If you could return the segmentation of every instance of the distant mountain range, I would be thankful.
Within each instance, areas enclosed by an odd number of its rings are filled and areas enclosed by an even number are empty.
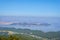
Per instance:
[[[18,23],[8,22],[0,22],[0,25],[30,25],[41,26],[50,26],[52,24],[44,23],[29,23],[23,22],[25,23],[20,22],[22,23]]]
[[[34,25],[35,26],[50,26],[52,24],[44,23],[28,23],[24,22],[26,23],[13,23],[9,25],[22,25],[26,26],[26,25],[30,26]]]

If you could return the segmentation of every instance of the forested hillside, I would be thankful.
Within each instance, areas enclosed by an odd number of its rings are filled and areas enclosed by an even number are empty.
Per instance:
[[[0,27],[0,39],[2,40],[6,40],[4,39],[9,40],[7,39],[12,40],[10,39],[14,40],[18,40],[16,39],[21,40],[45,40],[43,39],[50,40],[60,40],[60,31],[54,32],[44,32],[39,30],[35,30],[25,29],[20,29],[12,28]],[[11,34],[11,35],[7,33],[10,32]],[[5,38],[5,36],[6,36],[6,37]]]

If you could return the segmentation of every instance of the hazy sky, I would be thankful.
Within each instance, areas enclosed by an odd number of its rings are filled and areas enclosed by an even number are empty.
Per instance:
[[[46,17],[51,16],[56,17],[60,17],[60,0],[0,0],[0,16],[45,16],[43,17],[48,16]]]

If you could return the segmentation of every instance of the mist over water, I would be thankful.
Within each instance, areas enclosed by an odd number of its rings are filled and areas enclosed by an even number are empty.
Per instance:
[[[14,16],[10,17],[9,15],[9,17],[5,16],[6,17],[0,17],[0,22],[13,22],[17,23],[15,22],[22,23],[43,23],[41,24],[47,23],[51,25],[47,26],[43,26],[45,25],[41,26],[43,25],[37,26],[32,26],[34,25],[30,26],[18,25],[0,25],[0,27],[12,27],[25,29],[37,30],[41,30],[46,32],[49,31],[60,31],[60,18],[58,17],[18,17]]]

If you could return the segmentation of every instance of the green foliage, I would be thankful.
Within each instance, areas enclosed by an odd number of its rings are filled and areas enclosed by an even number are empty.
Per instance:
[[[22,35],[10,35],[8,36],[0,36],[0,40],[40,40],[40,39],[28,36]]]
[[[3,33],[3,32],[0,32],[0,40],[43,40],[46,39],[46,38],[50,40],[60,40],[60,31],[57,32],[44,32],[39,30],[29,30],[29,29],[15,29],[15,28],[6,28],[6,27],[5,28],[0,28],[0,30],[7,30],[7,31],[13,31],[14,32],[20,33],[20,34],[18,34],[16,35],[16,34],[15,35],[7,35],[7,33],[6,33],[5,32]],[[39,39],[38,38],[35,38],[27,35],[35,35],[36,36],[42,37],[42,39],[41,38]],[[24,35],[21,35],[22,32]],[[4,34],[4,36],[2,36]],[[28,34],[26,35],[26,34]]]

